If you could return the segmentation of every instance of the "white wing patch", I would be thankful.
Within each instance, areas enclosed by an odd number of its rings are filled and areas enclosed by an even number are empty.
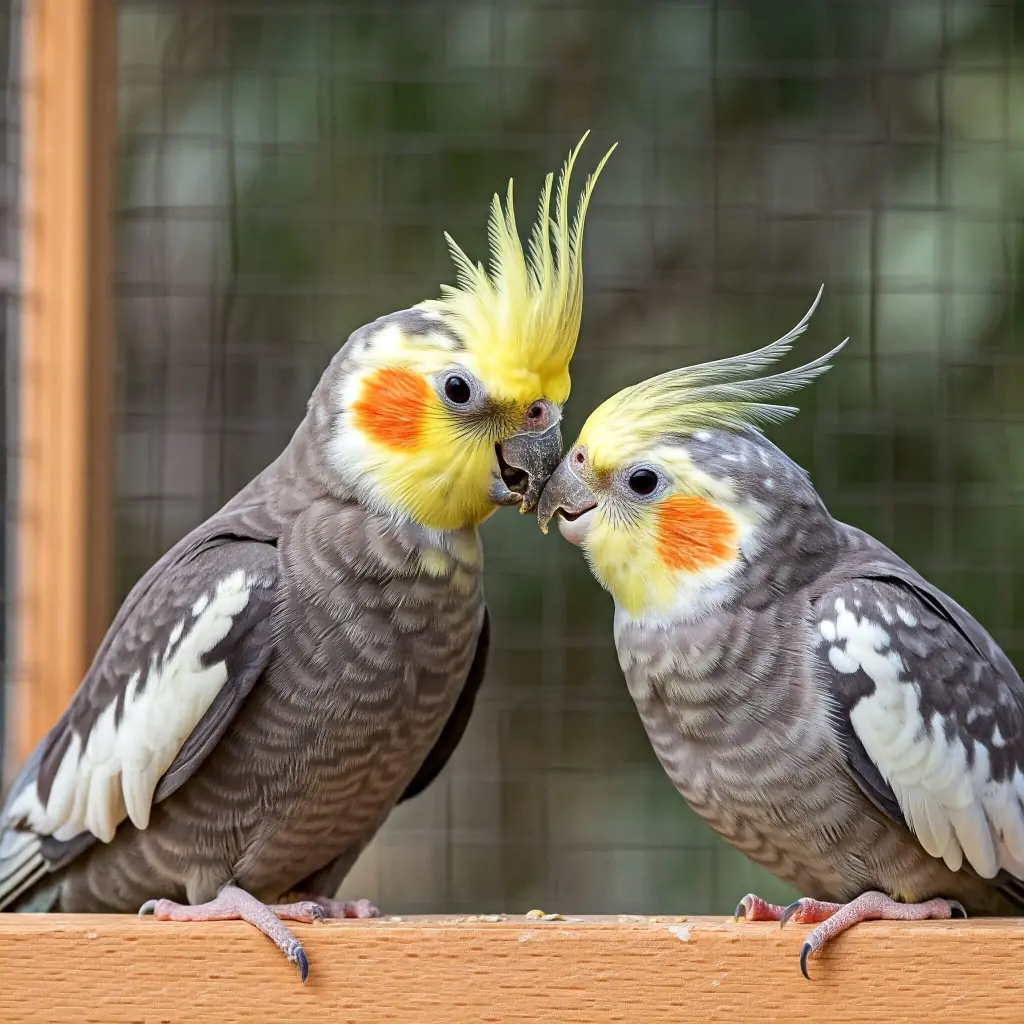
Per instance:
[[[883,625],[848,609],[845,601],[835,600],[835,618],[821,621],[818,631],[829,644],[829,662],[838,673],[854,673],[862,669],[875,685],[874,693],[859,700],[850,713],[852,725],[868,755],[894,793],[906,819],[925,850],[934,857],[942,858],[951,870],[959,871],[965,858],[983,878],[993,878],[1002,867],[1018,877],[1024,877],[1024,777],[1018,769],[1011,779],[999,783],[992,779],[987,748],[972,741],[973,762],[969,765],[967,747],[959,737],[947,738],[942,717],[938,712],[927,724],[921,713],[919,683],[906,677],[906,668],[898,652],[891,649],[891,638]],[[894,615],[879,602],[875,602],[886,624],[898,619],[910,628],[918,622],[907,609],[897,606]]]
[[[193,619],[187,633],[185,618],[175,625],[163,652],[154,653],[143,680],[143,668],[137,669],[127,683],[121,722],[115,725],[115,702],[110,703],[95,721],[83,747],[79,735],[75,732],[59,766],[44,807],[35,786],[28,786],[10,807],[10,818],[23,817],[35,832],[66,841],[86,831],[108,843],[126,815],[139,830],[148,827],[153,794],[159,781],[214,700],[228,676],[224,660],[204,667],[201,660],[227,636],[233,623],[249,602],[252,583],[241,568],[220,580],[212,594],[200,597],[191,608]]]
[[[899,619],[908,627],[915,627],[917,624],[917,620],[908,610],[898,604],[896,607],[896,612]]]

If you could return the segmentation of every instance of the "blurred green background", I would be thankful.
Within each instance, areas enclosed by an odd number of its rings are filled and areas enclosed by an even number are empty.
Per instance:
[[[810,470],[833,514],[873,532],[978,616],[1017,661],[1024,652],[1024,363],[1017,335],[1024,189],[1024,4],[949,0],[866,2],[695,0],[340,2],[121,2],[119,35],[120,173],[117,219],[119,596],[170,545],[263,467],[285,444],[325,363],[355,327],[432,295],[454,276],[441,234],[448,229],[473,257],[484,257],[487,202],[513,175],[525,230],[542,180],[589,127],[580,167],[587,169],[617,140],[587,223],[584,321],[567,418],[570,437],[596,403],[618,387],[667,368],[763,345],[797,322],[823,281],[826,294],[798,353],[807,359],[851,335],[837,368],[803,398],[804,415],[770,435]],[[783,900],[789,891],[715,837],[691,813],[658,767],[615,663],[609,598],[591,578],[577,550],[508,512],[486,524],[487,588],[496,642],[483,694],[464,744],[433,789],[398,811],[344,884],[345,895],[376,898],[388,912],[499,911],[727,913],[748,889]]]

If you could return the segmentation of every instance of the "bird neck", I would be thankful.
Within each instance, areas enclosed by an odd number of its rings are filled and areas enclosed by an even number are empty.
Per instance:
[[[299,425],[288,444],[277,458],[230,499],[220,510],[220,514],[241,515],[276,528],[273,535],[318,499],[332,493],[322,466],[322,458],[319,447],[312,436],[307,416]]]
[[[744,553],[745,567],[734,579],[733,599],[735,606],[759,610],[772,606],[780,600],[798,593],[833,567],[840,555],[843,543],[842,527],[831,515],[816,494],[810,492],[806,497],[775,510],[759,526],[755,543]]]
[[[339,510],[347,506],[362,505],[354,491],[348,488],[328,469],[324,447],[319,441],[319,433],[307,416],[298,427],[289,443],[278,457],[223,507],[222,512],[240,514],[268,525],[275,536],[285,532],[300,515],[316,503],[323,507],[335,505]],[[364,508],[365,516],[374,522],[379,530],[404,537],[404,542],[421,553],[425,572],[444,572],[456,565],[475,566],[482,560],[480,540],[476,527],[470,526],[455,530],[439,530],[426,527],[393,510]]]

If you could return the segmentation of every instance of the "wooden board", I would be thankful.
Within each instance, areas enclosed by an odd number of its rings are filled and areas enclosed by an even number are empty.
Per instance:
[[[333,1024],[529,1022],[533,1024],[743,1022],[912,1022],[972,1024],[1024,1021],[1024,920],[864,924],[839,938],[812,967],[812,982],[799,975],[798,954],[806,928],[699,918],[612,919],[580,918],[541,923],[517,917],[494,922],[462,918],[331,922],[295,928],[309,955],[310,975],[307,984],[269,942],[244,923],[173,924],[129,917],[0,915],[0,1022],[190,1022],[196,1024],[284,1021]]]
[[[19,765],[62,712],[84,674],[110,620],[112,599],[113,357],[113,187],[117,109],[115,3],[111,0],[36,0],[24,6],[23,124],[21,238],[24,273],[18,375],[19,426],[17,471],[16,666],[6,751],[8,773]]]

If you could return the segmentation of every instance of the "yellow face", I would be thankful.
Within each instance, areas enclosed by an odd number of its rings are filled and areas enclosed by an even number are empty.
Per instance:
[[[791,349],[793,341],[804,331],[820,297],[820,291],[811,308],[794,328],[775,342],[748,353],[669,371],[618,391],[591,412],[575,446],[551,477],[539,502],[538,517],[542,532],[557,514],[562,535],[582,547],[598,580],[613,594],[618,605],[634,617],[702,614],[724,598],[723,589],[760,543],[753,535],[771,514],[773,480],[764,477],[752,490],[743,472],[733,476],[719,464],[741,462],[732,439],[763,424],[784,422],[798,410],[775,403],[824,374],[845,341],[828,353],[794,369],[757,377]],[[787,459],[775,448],[778,458],[760,450],[757,460],[774,459],[784,476],[791,477]],[[717,446],[717,456],[695,462],[691,454],[707,444]],[[812,487],[808,500],[818,501]],[[717,475],[706,470],[716,465]]]
[[[397,325],[382,328],[355,358],[356,364],[340,382],[343,417],[333,437],[334,462],[347,477],[358,481],[371,502],[434,530],[454,530],[480,525],[512,493],[522,495],[529,484],[521,475],[526,468],[506,459],[503,447],[512,437],[546,437],[549,463],[544,470],[542,458],[532,470],[543,475],[531,485],[537,494],[557,462],[561,451],[550,447],[561,415],[557,386],[524,369],[493,379],[488,369],[445,334],[409,336]]]
[[[752,514],[738,506],[731,484],[702,472],[679,443],[656,443],[645,449],[628,450],[603,444],[600,435],[585,430],[552,478],[542,498],[540,513],[542,527],[559,511],[559,528],[565,538],[582,547],[595,576],[630,616],[664,613],[691,594],[728,578],[738,567],[741,542],[756,524]]]
[[[355,364],[341,377],[333,403],[343,411],[330,439],[334,469],[365,499],[384,511],[400,513],[427,527],[447,531],[477,526],[501,504],[519,504],[523,512],[532,509],[562,453],[558,422],[569,391],[569,366],[579,333],[582,310],[582,236],[590,195],[611,149],[583,186],[573,218],[568,203],[568,186],[582,139],[564,163],[556,190],[550,173],[545,180],[527,257],[516,228],[511,181],[504,206],[495,194],[488,223],[491,271],[472,261],[451,237],[446,235],[457,270],[457,286],[442,286],[442,295],[406,312],[407,332],[398,324],[383,324],[350,353]]]

